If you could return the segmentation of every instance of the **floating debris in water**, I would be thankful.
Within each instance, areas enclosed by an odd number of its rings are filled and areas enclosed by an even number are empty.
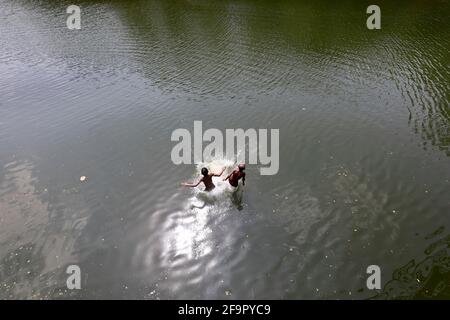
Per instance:
[[[81,176],[80,179],[81,182],[85,181],[87,178],[86,176]]]
[[[231,295],[231,291],[229,290],[225,290],[225,294],[226,296],[230,296]]]

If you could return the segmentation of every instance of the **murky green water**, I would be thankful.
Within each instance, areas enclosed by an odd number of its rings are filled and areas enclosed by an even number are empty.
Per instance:
[[[82,30],[73,32],[66,28],[66,2],[48,1],[0,1],[0,298],[122,298],[153,299],[184,298],[276,298],[450,298],[450,157],[450,1],[377,1],[382,11],[382,30],[368,31],[365,10],[370,3],[363,1],[186,1],[82,1]],[[179,128],[193,129],[193,120],[202,120],[204,128],[280,128],[280,170],[276,176],[260,176],[257,164],[249,167],[241,204],[223,198],[205,202],[197,193],[177,186],[198,174],[194,165],[175,166],[170,159],[172,131]],[[383,291],[371,291],[366,288],[366,267],[373,264],[381,266]],[[82,290],[67,291],[65,270],[70,263],[81,266]]]

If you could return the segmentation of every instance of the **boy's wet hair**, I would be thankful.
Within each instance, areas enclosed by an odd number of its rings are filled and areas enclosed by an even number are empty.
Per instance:
[[[208,169],[204,167],[201,169],[202,176],[203,175],[205,176],[208,175]]]

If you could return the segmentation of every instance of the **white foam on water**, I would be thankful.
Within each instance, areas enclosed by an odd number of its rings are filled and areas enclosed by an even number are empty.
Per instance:
[[[204,186],[200,184],[198,188],[193,188],[193,196],[188,199],[186,206],[186,210],[194,210],[200,212],[210,211],[219,212],[228,209],[233,205],[231,199],[234,192],[238,192],[235,187],[230,186],[229,181],[223,181],[223,179],[235,169],[236,165],[234,161],[227,159],[214,159],[212,160],[199,163],[196,165],[196,169],[192,179],[195,181],[201,176],[201,168],[206,167],[210,172],[219,173],[225,166],[225,170],[220,177],[213,177],[213,182],[216,187],[210,191],[204,191]]]

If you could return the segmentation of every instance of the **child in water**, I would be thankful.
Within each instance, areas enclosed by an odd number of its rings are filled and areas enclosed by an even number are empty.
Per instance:
[[[243,185],[245,185],[245,179],[246,173],[244,172],[245,168],[245,164],[239,164],[237,168],[229,175],[224,179],[222,180],[224,181],[228,180],[231,186],[236,187],[238,187],[238,182],[242,177]]]
[[[215,186],[212,180],[212,177],[216,176],[217,177],[221,176],[225,170],[227,168],[224,166],[221,171],[220,173],[209,173],[208,169],[204,167],[201,170],[203,177],[201,177],[197,183],[188,183],[190,182],[181,183],[182,186],[191,187],[196,187],[202,182],[204,183],[205,187],[205,191],[209,191],[214,190]]]

